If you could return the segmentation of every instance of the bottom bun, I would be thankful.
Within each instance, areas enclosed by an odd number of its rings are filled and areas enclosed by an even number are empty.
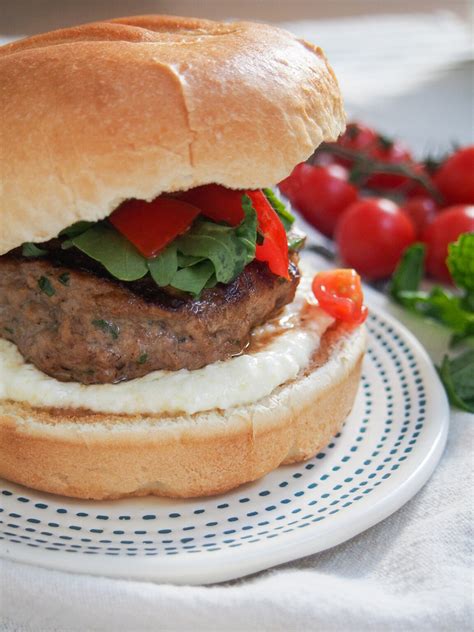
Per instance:
[[[281,465],[309,459],[322,449],[341,428],[353,405],[359,383],[366,336],[364,326],[352,331],[339,324],[326,332],[310,366],[295,379],[280,386],[268,396],[254,403],[225,410],[215,410],[189,415],[109,415],[81,409],[49,409],[31,408],[17,402],[3,401],[0,407],[0,476],[29,487],[61,495],[90,499],[100,499],[150,495],[185,498],[218,494],[259,478]]]

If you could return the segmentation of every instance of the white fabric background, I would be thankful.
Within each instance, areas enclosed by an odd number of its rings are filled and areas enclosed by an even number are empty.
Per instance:
[[[94,630],[106,631],[185,630],[334,630],[342,631],[419,630],[471,630],[474,624],[472,602],[473,579],[472,568],[472,456],[474,415],[453,411],[447,449],[431,480],[407,505],[380,524],[338,547],[247,578],[213,587],[179,587],[67,574],[1,560],[0,565],[0,629],[6,632]],[[473,142],[472,97],[472,51],[467,28],[447,13],[425,16],[357,19],[334,23],[292,23],[290,29],[322,45],[336,68],[350,113],[389,132],[399,133],[419,151],[448,148],[450,141]],[[439,327],[408,316],[373,292],[370,298],[387,307],[416,333],[436,361],[446,347],[447,334]]]

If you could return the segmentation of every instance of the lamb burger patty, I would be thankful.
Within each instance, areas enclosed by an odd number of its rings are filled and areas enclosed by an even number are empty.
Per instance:
[[[16,344],[23,357],[45,373],[61,381],[77,381],[85,384],[110,383],[136,378],[156,370],[196,369],[216,361],[226,359],[241,352],[248,342],[252,330],[293,299],[299,280],[299,273],[295,261],[289,263],[290,281],[272,274],[265,263],[254,261],[231,283],[203,291],[199,299],[158,288],[150,278],[126,284],[103,275],[46,258],[29,259],[16,255],[7,255],[0,258],[0,335]]]

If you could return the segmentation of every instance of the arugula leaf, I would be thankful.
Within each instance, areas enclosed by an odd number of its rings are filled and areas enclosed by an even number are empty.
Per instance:
[[[194,265],[206,259],[206,257],[192,256],[183,255],[182,253],[178,253],[177,256],[178,264],[179,268],[182,268]]]
[[[237,276],[245,267],[247,260],[247,247],[238,236],[235,229],[204,220],[197,220],[192,230],[176,240],[176,247],[183,254],[198,257],[205,255],[213,264],[217,280],[223,283],[227,283]]]
[[[401,292],[408,291],[417,291],[423,277],[424,271],[424,261],[426,248],[424,244],[420,243],[416,243],[406,249],[398,266],[393,274],[389,290],[391,295],[397,300]]]
[[[290,231],[287,233],[288,245],[289,249],[294,251],[298,251],[302,249],[306,241],[306,235],[302,231],[295,227],[292,227]]]
[[[147,261],[128,240],[112,227],[99,223],[71,239],[72,244],[87,255],[100,263],[117,279],[125,281],[133,281],[141,278],[147,274],[148,270]]]
[[[255,257],[257,238],[257,223],[258,225],[257,215],[249,196],[245,194],[242,197],[242,206],[244,213],[244,218],[240,225],[235,230],[237,236],[244,244],[246,251],[246,256],[245,265],[251,262]]]
[[[176,288],[193,294],[195,296],[199,296],[201,292],[214,274],[214,264],[209,260],[205,260],[190,267],[188,267],[178,270],[171,281],[171,285]]]
[[[273,208],[279,216],[285,228],[285,231],[288,232],[295,221],[295,217],[288,210],[285,205],[277,196],[272,189],[268,188],[264,188],[263,192],[267,199],[270,203]]]
[[[474,310],[474,232],[461,234],[456,242],[449,244],[448,249],[448,256],[446,262],[454,281],[459,288],[465,289],[472,298],[470,305]]]
[[[25,242],[22,246],[22,255],[25,257],[37,257],[42,256],[48,253],[48,251],[40,248],[31,242]]]
[[[468,349],[458,357],[451,359],[446,355],[443,359],[442,365],[438,370],[441,379],[446,389],[450,402],[454,405],[463,410],[474,413],[474,350]]]
[[[90,228],[95,225],[95,222],[80,220],[67,227],[60,232],[58,236],[63,237],[72,238],[78,236],[83,233]]]
[[[169,246],[155,258],[147,260],[148,268],[153,279],[158,286],[163,287],[171,284],[173,278],[176,273],[178,266],[178,257],[175,244],[174,243]]]

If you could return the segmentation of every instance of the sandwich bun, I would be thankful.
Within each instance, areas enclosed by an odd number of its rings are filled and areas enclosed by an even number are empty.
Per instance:
[[[0,200],[0,255],[28,241],[39,242],[55,237],[60,230],[79,220],[97,221],[105,217],[124,200],[134,198],[150,200],[164,192],[172,192],[214,182],[234,189],[254,189],[272,185],[285,178],[296,164],[306,159],[322,141],[336,140],[345,127],[345,118],[337,81],[321,50],[278,28],[262,24],[241,22],[227,23],[168,16],[140,16],[106,21],[60,30],[18,41],[0,48],[0,116],[2,123],[0,150],[0,170],[3,182]]]
[[[310,365],[294,379],[278,387],[268,396],[248,405],[187,415],[114,415],[78,409],[35,409],[19,403],[4,400],[0,405],[0,476],[35,489],[79,498],[100,499],[150,495],[174,497],[192,497],[218,494],[259,478],[281,465],[307,460],[321,450],[341,428],[352,407],[359,384],[366,334],[364,326],[352,330],[338,323],[325,333]]]

